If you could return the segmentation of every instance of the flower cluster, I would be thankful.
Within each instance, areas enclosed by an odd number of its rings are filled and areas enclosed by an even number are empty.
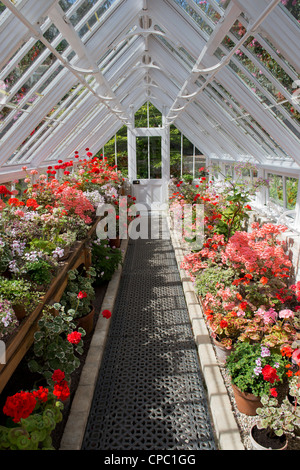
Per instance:
[[[65,373],[59,369],[58,369],[53,372],[52,379],[54,383],[54,386],[53,393],[57,398],[58,399],[64,401],[68,399],[70,395],[70,392],[68,384],[66,380],[65,379]]]
[[[249,196],[259,187],[268,185],[268,181],[256,179],[256,184],[249,189],[246,182],[233,182],[227,177],[223,183],[212,183],[209,178],[200,180],[198,185],[188,185],[183,181],[179,182],[170,199],[170,209],[175,223],[180,223],[183,217],[183,208],[185,204],[204,203],[204,243],[200,249],[191,251],[186,254],[181,265],[191,279],[203,309],[207,326],[213,340],[227,349],[228,356],[226,366],[239,388],[250,393],[277,396],[277,387],[286,378],[297,383],[294,393],[300,400],[300,366],[295,367],[295,358],[299,361],[299,351],[298,330],[300,323],[300,282],[289,285],[292,268],[292,263],[286,251],[286,246],[283,240],[287,227],[280,224],[266,223],[260,225],[257,221],[248,226],[249,210]],[[242,178],[243,172],[253,170],[252,165],[238,165],[235,172]]]
[[[21,391],[10,397],[7,397],[7,399],[3,409],[4,414],[11,417],[14,422],[17,423],[22,419],[24,419],[31,415],[31,414],[35,408],[37,402],[35,397],[32,392]]]

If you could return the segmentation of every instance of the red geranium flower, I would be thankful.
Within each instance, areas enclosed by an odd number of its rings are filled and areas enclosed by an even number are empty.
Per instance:
[[[75,331],[69,334],[68,333],[67,340],[72,344],[78,344],[81,340],[81,336],[82,336],[80,332],[77,332]]]
[[[39,206],[36,200],[34,199],[28,199],[26,203],[26,206],[32,208],[34,210],[36,210]]]
[[[247,302],[241,302],[239,306],[240,309],[245,310],[247,308],[248,304]]]
[[[103,317],[108,319],[109,318],[111,317],[111,312],[108,310],[103,310],[102,313]]]
[[[87,297],[87,293],[83,291],[80,291],[77,296],[78,299],[82,299]]]
[[[28,418],[33,411],[36,405],[36,400],[32,393],[22,391],[10,397],[8,397],[4,406],[3,409],[4,414],[11,417],[14,422],[17,423],[22,419]]]
[[[220,327],[222,328],[226,328],[228,326],[228,322],[227,321],[223,319],[223,320],[220,321]]]
[[[269,382],[273,384],[276,380],[279,380],[279,378],[277,374],[277,370],[268,364],[263,367],[262,372],[264,380]]]
[[[5,187],[7,186],[1,185],[0,186],[0,194],[8,195],[12,195],[12,193]]]
[[[32,392],[33,396],[38,400],[42,402],[47,402],[48,396],[49,389],[48,391],[48,389],[41,386],[40,385],[39,389]]]
[[[55,384],[54,388],[53,393],[57,398],[63,401],[67,399],[70,395],[70,391],[67,383],[64,379],[60,382]]]
[[[59,369],[58,369],[54,371],[52,376],[52,380],[55,382],[60,382],[65,379],[65,372],[64,372]]]

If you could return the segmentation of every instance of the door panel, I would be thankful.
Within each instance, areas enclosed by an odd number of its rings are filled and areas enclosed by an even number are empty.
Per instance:
[[[159,209],[159,207],[162,203],[166,202],[166,186],[162,179],[151,180],[149,179],[140,179],[137,184],[132,184],[132,193],[136,198],[136,202],[143,204],[149,209],[156,209],[155,208]]]

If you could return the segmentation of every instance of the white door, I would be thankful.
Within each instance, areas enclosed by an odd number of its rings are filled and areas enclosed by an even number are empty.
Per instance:
[[[154,210],[160,210],[163,204],[167,203],[168,193],[168,182],[164,177],[162,154],[162,140],[161,136],[138,136],[136,139],[136,178],[132,183],[132,193],[136,198],[136,202],[143,204],[149,209]]]
[[[136,181],[132,185],[132,193],[136,198],[136,202],[143,204],[149,209],[154,210],[161,210],[163,204],[167,202],[168,188],[168,184],[164,183],[163,179],[141,179]]]

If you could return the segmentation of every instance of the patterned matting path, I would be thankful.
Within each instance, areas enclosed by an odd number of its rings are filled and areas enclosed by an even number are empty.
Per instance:
[[[216,445],[206,398],[205,386],[202,377],[175,255],[170,239],[129,240],[118,293],[88,421],[81,450],[215,450]]]

